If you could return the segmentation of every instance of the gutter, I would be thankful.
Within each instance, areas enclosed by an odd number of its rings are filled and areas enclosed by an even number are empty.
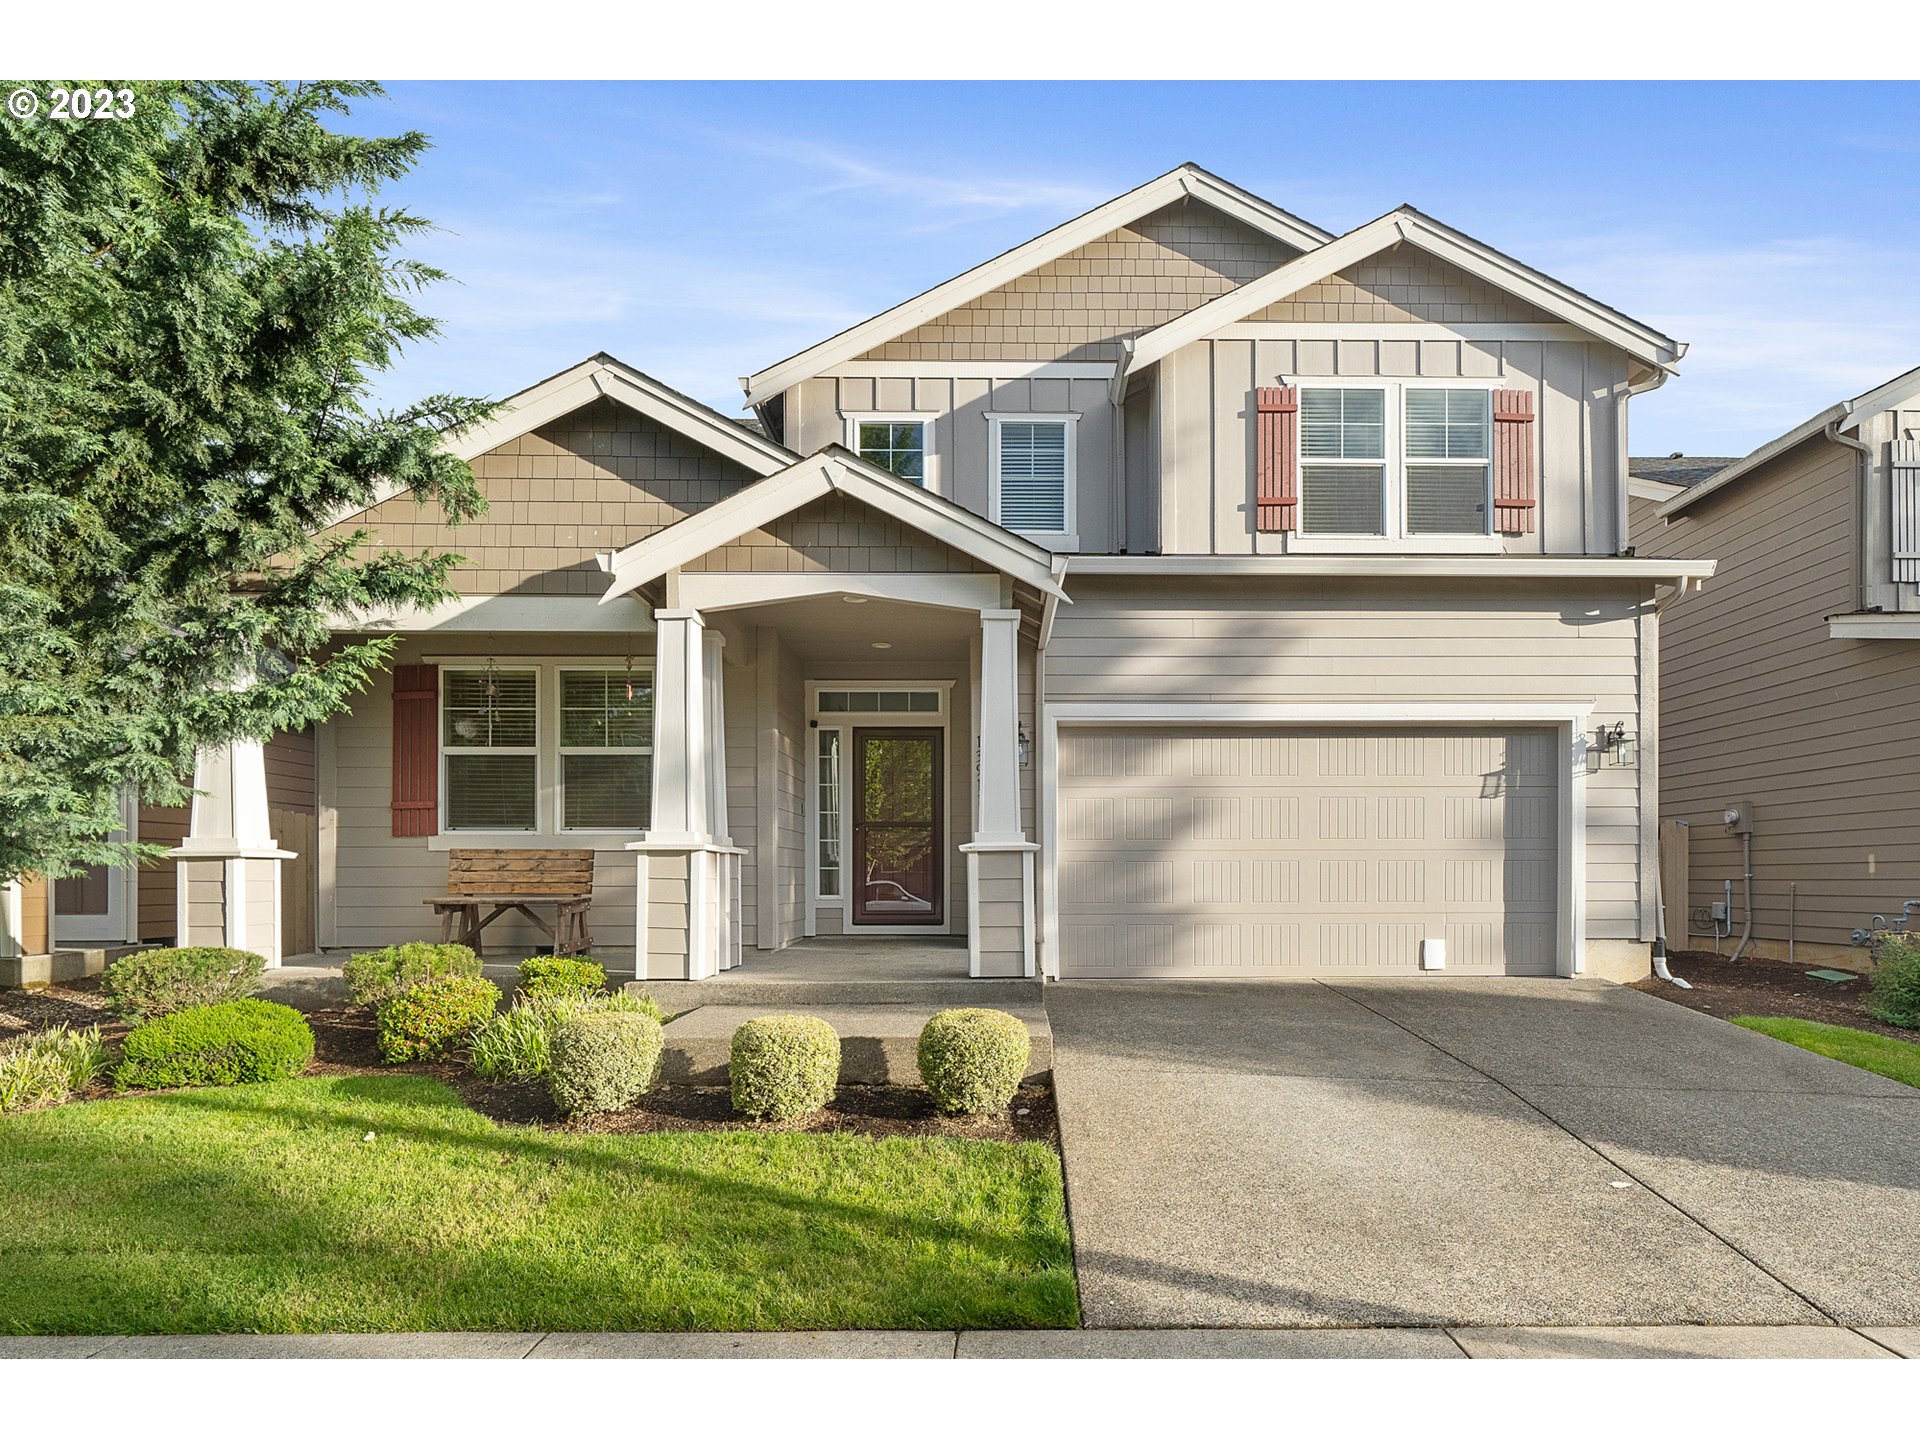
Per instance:
[[[1164,556],[1080,555],[1073,558],[1073,573],[1090,576],[1264,578],[1275,579],[1318,577],[1465,579],[1515,578],[1528,579],[1557,578],[1628,579],[1674,584],[1703,581],[1714,574],[1717,561],[1643,557],[1568,557],[1311,554],[1233,556],[1208,554]]]

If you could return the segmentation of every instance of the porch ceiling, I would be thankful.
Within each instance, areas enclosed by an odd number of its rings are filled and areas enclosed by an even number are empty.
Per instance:
[[[980,633],[979,612],[873,599],[854,604],[834,595],[725,611],[727,619],[748,626],[767,626],[778,630],[784,642],[797,656],[807,659],[868,662],[966,658],[971,639]],[[875,641],[887,644],[887,649],[875,649]]]

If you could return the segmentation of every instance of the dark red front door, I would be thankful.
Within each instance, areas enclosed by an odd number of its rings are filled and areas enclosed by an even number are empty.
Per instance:
[[[853,922],[858,925],[937,925],[943,922],[941,732],[933,729],[856,729],[853,733]]]

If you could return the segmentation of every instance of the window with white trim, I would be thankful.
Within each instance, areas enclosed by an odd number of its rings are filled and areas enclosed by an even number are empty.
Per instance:
[[[989,518],[1008,529],[1036,536],[1070,537],[1074,528],[1075,417],[1059,416],[1025,417],[991,417],[991,501]]]
[[[1447,536],[1484,537],[1491,533],[1491,391],[1480,387],[1419,385],[1339,386],[1301,384],[1299,447],[1302,535],[1391,538]]]
[[[537,671],[488,668],[442,670],[442,723],[444,826],[447,830],[534,831],[539,827],[539,740]]]
[[[824,899],[838,899],[840,895],[842,824],[840,797],[842,792],[841,777],[842,731],[837,728],[823,728],[818,731],[817,794],[818,822],[818,849],[817,853],[818,895]]]
[[[925,486],[928,426],[924,420],[909,420],[886,417],[856,417],[851,420],[853,448],[864,459],[913,484]]]
[[[560,713],[558,756],[560,829],[565,830],[638,830],[649,824],[651,789],[652,690],[650,673],[619,670],[561,669],[558,674]]]

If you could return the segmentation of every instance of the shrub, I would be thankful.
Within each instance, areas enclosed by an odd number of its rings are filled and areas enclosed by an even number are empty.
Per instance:
[[[1899,1027],[1920,1029],[1920,946],[1903,937],[1888,940],[1881,948],[1871,978],[1871,991],[1867,1006],[1869,1013],[1885,1023]]]
[[[662,1026],[649,1016],[628,1011],[584,1009],[556,1026],[551,1035],[549,1089],[556,1106],[569,1117],[620,1109],[650,1089],[658,1073],[664,1045]]]
[[[253,990],[266,964],[265,958],[253,952],[219,947],[169,947],[131,953],[112,962],[103,973],[102,989],[114,1011],[127,1020],[141,1021],[185,1009],[244,997]]]
[[[119,1087],[159,1088],[201,1085],[228,1085],[290,1078],[304,1070],[314,1054],[314,1036],[303,1015],[290,1007],[253,998],[182,1010],[144,1023],[127,1035],[114,1083]]]
[[[620,990],[590,997],[588,1002],[593,1008],[622,1013],[635,1013],[645,1015],[663,1025],[670,1018],[659,1004],[648,993],[635,994],[625,990]]]
[[[760,1119],[787,1120],[811,1114],[829,1102],[835,1094],[840,1065],[840,1041],[831,1026],[818,1018],[789,1015],[752,1019],[736,1029],[732,1039],[729,1070],[733,1108],[741,1114]]]
[[[1027,1026],[1013,1015],[992,1009],[964,1008],[939,1011],[923,1027],[916,1052],[920,1076],[941,1111],[958,1114],[984,1114],[1002,1109],[1011,1101],[1025,1073],[1031,1048]]]
[[[97,1027],[78,1031],[63,1025],[0,1042],[0,1114],[63,1102],[103,1073],[106,1065],[105,1049]]]
[[[544,956],[525,959],[518,965],[519,989],[530,1000],[562,995],[589,995],[603,990],[607,979],[604,967],[589,959],[565,957]]]
[[[443,1057],[496,1014],[501,994],[493,983],[477,976],[447,975],[414,983],[385,1001],[377,1010],[377,1040],[382,1055],[390,1064]]]
[[[342,974],[355,1004],[376,1009],[408,988],[426,981],[455,976],[477,978],[481,975],[481,963],[473,951],[464,945],[412,942],[352,956],[342,967]]]

